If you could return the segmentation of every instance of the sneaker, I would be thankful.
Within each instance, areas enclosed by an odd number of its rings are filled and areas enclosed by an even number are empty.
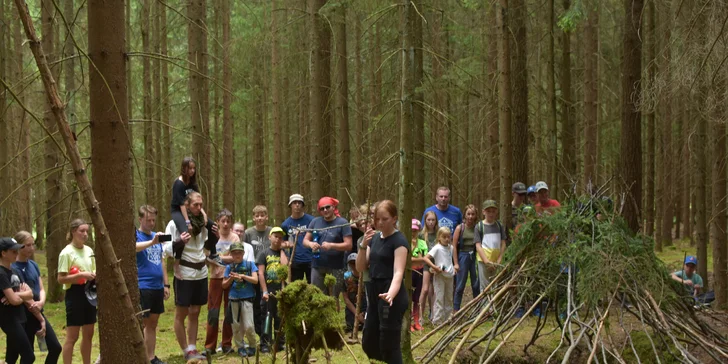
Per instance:
[[[234,352],[234,349],[230,346],[221,346],[223,347],[219,348],[220,352],[224,354],[229,354]]]
[[[184,356],[185,361],[196,360],[201,360],[206,358],[205,356],[201,354],[196,350],[190,350],[185,353]]]
[[[219,255],[210,255],[209,257],[208,255],[207,262],[208,262],[219,267],[224,267],[225,265],[222,261]]]
[[[239,355],[244,358],[248,356],[245,348],[239,348],[237,351],[238,355]]]
[[[166,363],[162,361],[156,356],[150,361],[150,364],[166,364]]]
[[[217,353],[222,353],[222,346],[218,346],[215,351]]]
[[[280,352],[284,352],[285,350],[285,344],[281,343],[280,342],[277,346],[276,350],[280,353]]]
[[[213,349],[205,348],[204,354],[202,354],[206,357],[212,357],[214,355],[215,351]]]
[[[415,323],[414,327],[416,331],[421,331],[422,329],[422,327],[418,321],[417,323]]]
[[[249,347],[245,350],[247,350],[247,356],[250,357],[255,357],[256,353],[256,348],[254,347]]]
[[[270,349],[268,345],[264,344],[260,346],[260,352],[263,353],[269,353],[270,351]]]

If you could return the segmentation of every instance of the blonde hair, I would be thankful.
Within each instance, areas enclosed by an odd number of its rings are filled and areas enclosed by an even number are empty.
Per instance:
[[[435,220],[435,224],[433,229],[433,233],[437,234],[437,232],[439,228],[439,224],[436,213],[433,211],[426,211],[425,215],[423,223],[424,223],[423,230],[423,236],[425,241],[428,241],[428,237],[430,233],[430,232],[427,227],[427,219],[430,215],[434,216]]]
[[[32,239],[34,237],[27,231],[22,230],[22,231],[17,232],[14,237],[18,244],[22,244],[24,245],[26,240],[28,239]]]
[[[83,225],[88,225],[88,223],[82,219],[75,219],[71,221],[70,225],[69,230],[66,235],[66,239],[68,242],[72,242],[73,238],[73,233],[75,233],[78,228]]]
[[[466,206],[464,212],[463,211],[463,216],[467,215],[467,212],[471,210],[473,210],[474,213],[477,221],[479,212],[475,205],[471,204],[470,204]]]
[[[437,232],[436,239],[439,244],[444,237],[446,239],[451,236],[451,232],[450,228],[446,227],[442,227],[437,230]]]
[[[260,213],[264,213],[262,214],[268,215],[268,211],[266,206],[262,205],[256,205],[253,209],[252,211],[254,215]]]

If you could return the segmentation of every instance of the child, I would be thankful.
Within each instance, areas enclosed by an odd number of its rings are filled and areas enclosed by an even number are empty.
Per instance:
[[[496,201],[492,200],[486,200],[483,204],[483,214],[486,218],[479,222],[475,228],[474,237],[475,246],[477,254],[479,280],[481,292],[487,287],[496,270],[496,266],[501,264],[503,256],[503,250],[505,250],[507,237],[505,229],[502,223],[497,220],[498,214],[498,209]]]
[[[258,284],[257,266],[252,261],[243,261],[244,253],[244,249],[241,243],[235,243],[231,245],[230,251],[233,260],[232,264],[227,265],[224,274],[223,289],[230,288],[229,298],[232,317],[232,327],[234,335],[234,339],[237,346],[239,355],[243,357],[250,356],[255,356],[255,332],[253,316],[253,301],[255,296],[255,292],[253,286]],[[246,351],[243,341],[243,336],[247,336],[249,347]]]
[[[217,237],[212,232],[213,223],[204,210],[200,216],[190,216],[185,205],[186,196],[191,192],[199,192],[199,188],[196,180],[196,161],[191,157],[185,157],[181,164],[180,170],[180,175],[173,184],[170,211],[171,217],[175,224],[176,229],[181,233],[185,232],[189,232],[194,236],[198,234],[202,227],[206,227],[208,232],[208,238],[203,249],[209,251],[208,259],[210,263],[223,267],[223,264],[216,252]],[[180,257],[182,253],[182,249],[177,248],[175,251],[175,264],[179,264]]]
[[[434,276],[433,281],[435,296],[435,303],[433,311],[433,324],[438,325],[448,319],[452,312],[453,306],[453,283],[454,269],[453,252],[451,244],[451,230],[446,227],[442,227],[438,230],[436,239],[438,244],[432,248],[426,256],[429,261],[434,262],[435,267],[430,269]]]
[[[423,269],[426,262],[432,269],[437,267],[426,258],[428,252],[428,248],[425,241],[417,237],[418,233],[421,229],[420,221],[416,219],[412,219],[412,223],[411,227],[412,231],[411,247],[412,257],[412,286],[414,290],[412,297],[413,304],[412,309],[412,321],[410,329],[411,332],[423,330],[420,321],[420,301],[421,291],[423,284]]]
[[[432,319],[432,311],[434,304],[434,291],[432,288],[432,276],[429,269],[425,269],[423,272],[423,281],[419,303],[420,313],[419,311],[420,321],[424,317],[424,313],[428,302],[430,303],[430,308],[428,318]],[[437,231],[439,228],[437,216],[433,211],[429,211],[425,214],[424,225],[424,229],[418,233],[418,239],[421,239],[425,241],[429,251],[437,244],[436,239]]]
[[[282,245],[285,234],[282,228],[276,227],[271,229],[269,237],[270,241],[270,247],[258,254],[256,260],[258,271],[260,286],[262,293],[261,310],[265,315],[270,314],[270,320],[274,321],[273,328],[267,327],[262,328],[260,353],[266,353],[270,352],[271,340],[270,330],[274,330],[278,335],[281,323],[277,313],[277,300],[275,294],[281,290],[283,281],[278,277],[277,269],[282,266],[288,266],[288,258],[284,249],[282,249]],[[277,338],[277,351],[283,351],[284,337],[281,331],[281,336]]]
[[[349,270],[345,272],[341,290],[344,294],[344,300],[346,307],[345,315],[346,323],[346,333],[353,331],[356,312],[359,278],[360,276],[356,266],[357,253],[351,253],[347,258],[347,263]],[[367,307],[367,303],[364,297],[364,293],[362,293],[361,302],[360,313],[356,320],[358,323],[360,333],[364,323],[364,318]]]
[[[8,237],[2,237],[0,241],[0,289],[2,293],[0,307],[0,328],[6,334],[7,348],[11,348],[10,352],[14,351],[20,355],[22,364],[33,363],[35,359],[34,351],[25,331],[26,315],[23,309],[23,303],[33,300],[33,293],[29,286],[21,279],[22,275],[11,268],[12,263],[16,261],[18,251],[24,247],[13,239]],[[35,316],[42,324],[46,323],[39,312]],[[45,326],[43,325],[39,334],[45,335]]]

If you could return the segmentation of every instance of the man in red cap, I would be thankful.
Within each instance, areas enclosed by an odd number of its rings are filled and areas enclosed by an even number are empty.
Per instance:
[[[318,203],[318,209],[321,216],[314,219],[307,227],[313,231],[307,232],[303,242],[304,246],[312,250],[313,254],[311,273],[311,283],[317,286],[325,293],[333,294],[333,297],[338,297],[338,291],[342,281],[345,268],[345,254],[352,249],[352,230],[347,220],[339,216],[338,209],[339,201],[331,197],[322,197]],[[332,274],[337,280],[332,293],[324,285],[324,278],[326,274]]]

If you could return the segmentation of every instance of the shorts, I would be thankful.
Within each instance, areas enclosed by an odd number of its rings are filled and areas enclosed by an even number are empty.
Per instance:
[[[93,324],[95,324],[97,320],[97,308],[89,303],[85,293],[85,286],[83,285],[73,284],[69,289],[65,291],[66,321],[66,327],[75,327]]]
[[[208,279],[204,278],[199,280],[183,280],[175,277],[173,282],[175,295],[175,305],[180,307],[203,306],[207,304],[208,290]]]
[[[146,318],[151,314],[161,314],[165,312],[164,305],[164,289],[140,289],[140,303],[142,310],[149,310],[144,313],[142,317]]]

